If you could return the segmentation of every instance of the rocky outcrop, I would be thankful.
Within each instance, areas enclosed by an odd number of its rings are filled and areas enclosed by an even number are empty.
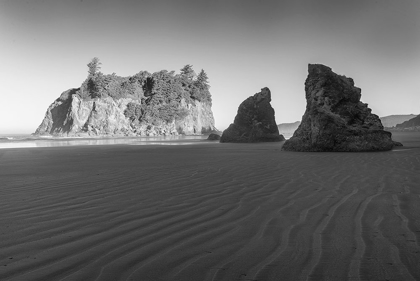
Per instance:
[[[207,140],[213,140],[211,141],[216,140],[220,140],[221,136],[218,134],[212,133],[208,136]]]
[[[380,120],[378,116],[372,113],[368,105],[360,101],[361,95],[361,89],[354,86],[354,80],[343,76],[335,74],[329,67],[318,64],[309,64],[308,70],[309,74],[305,82],[305,87],[307,106],[300,125],[291,138],[284,143],[283,150],[292,151],[380,151],[392,149],[394,145],[399,144],[392,141],[390,132],[384,131]]]
[[[260,92],[248,98],[239,105],[238,112],[233,123],[224,131],[219,142],[234,142],[238,143],[257,142],[275,142],[284,140],[284,136],[280,135],[275,120],[275,114],[274,110],[271,106],[271,91],[267,88],[263,88]]]
[[[152,74],[146,71],[141,71],[131,76],[123,77],[114,74],[105,74],[99,71],[100,60],[95,56],[88,64],[88,75],[79,88],[66,91],[50,105],[42,122],[34,134],[39,135],[70,136],[148,136],[204,134],[216,131],[213,114],[211,108],[211,95],[209,91],[208,76],[203,69],[196,77],[191,65],[184,66],[179,75],[173,71],[161,70]]]
[[[144,122],[133,122],[124,115],[128,103],[139,101],[135,99],[127,98],[114,99],[110,97],[83,100],[78,93],[78,89],[72,89],[65,92],[56,100],[50,105],[41,124],[33,134],[38,135],[71,136],[83,136],[87,137],[104,136],[154,136],[167,135],[190,134],[200,134],[210,131],[216,130],[214,123],[214,119],[210,104],[200,102],[194,99],[188,103],[183,100],[180,101],[180,106],[187,109],[187,115],[183,118],[179,120],[173,120],[169,122],[159,122],[152,124]]]

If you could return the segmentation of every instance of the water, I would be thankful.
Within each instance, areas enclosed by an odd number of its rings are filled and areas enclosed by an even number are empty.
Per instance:
[[[88,138],[66,137],[43,137],[28,135],[0,135],[0,149],[13,148],[38,147],[52,147],[67,146],[90,145],[115,145],[119,144],[132,145],[180,145],[197,144],[205,142],[214,143],[210,141],[206,141],[207,136],[173,136],[151,137],[123,137],[109,138],[105,137],[101,138]]]

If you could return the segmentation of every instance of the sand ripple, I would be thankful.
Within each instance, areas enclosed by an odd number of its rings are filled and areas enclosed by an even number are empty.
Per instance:
[[[279,144],[205,144],[201,145],[169,147],[147,146],[107,146],[7,149],[0,151],[0,224],[0,280],[8,280],[420,280],[420,172],[420,148],[413,145],[397,152],[359,153],[305,153],[281,152]]]

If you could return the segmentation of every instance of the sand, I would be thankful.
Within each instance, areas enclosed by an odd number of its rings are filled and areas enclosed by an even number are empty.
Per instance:
[[[394,139],[407,144],[392,151],[371,153],[302,153],[281,151],[279,143],[249,144],[199,144],[179,146],[150,146],[118,145],[8,149],[0,149],[0,280],[420,280],[420,133],[394,133]]]

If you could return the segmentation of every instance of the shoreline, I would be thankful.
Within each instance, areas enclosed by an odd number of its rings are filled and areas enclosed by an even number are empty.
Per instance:
[[[23,139],[9,139],[0,141],[0,150],[16,148],[56,147],[88,145],[116,145],[120,144],[135,145],[179,145],[198,144],[200,141],[204,143],[220,143],[217,141],[213,141],[207,140],[208,135],[191,135],[169,136],[160,136],[150,137],[146,136],[136,137],[58,137],[41,137],[41,138],[23,135]],[[415,141],[420,132],[412,131],[403,131],[399,132],[393,132],[393,140],[404,143],[402,149],[407,146],[410,146],[411,142]]]
[[[25,137],[22,139],[12,139],[0,141],[0,149],[17,148],[40,147],[67,146],[92,145],[107,145],[128,144],[132,145],[163,144],[175,144],[194,143],[201,140],[205,141],[208,136],[202,135],[189,135],[187,136],[169,136],[147,137],[101,137],[95,138],[91,137],[87,138],[82,137],[78,138],[68,137],[55,137],[49,138]]]

